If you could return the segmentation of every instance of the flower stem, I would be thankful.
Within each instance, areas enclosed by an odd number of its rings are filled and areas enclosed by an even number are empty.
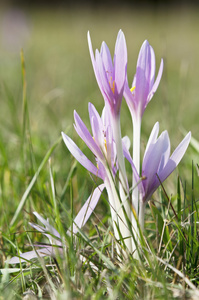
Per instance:
[[[144,229],[144,217],[146,205],[146,203],[142,201],[140,201],[139,212],[139,221],[140,227],[143,232]]]
[[[133,122],[133,160],[134,164],[139,176],[140,176],[140,142],[141,124],[141,119],[135,119],[134,117]],[[136,180],[134,176],[133,176],[132,180],[133,184],[132,203],[138,217],[139,209],[139,192]]]

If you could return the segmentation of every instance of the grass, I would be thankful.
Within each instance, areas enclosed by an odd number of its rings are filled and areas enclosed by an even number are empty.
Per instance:
[[[199,67],[197,33],[198,24],[197,11],[186,10],[140,11],[131,9],[91,10],[87,9],[81,10],[55,11],[27,11],[30,36],[23,46],[24,50],[25,66],[20,58],[20,49],[11,52],[2,41],[0,54],[2,63],[0,72],[1,84],[0,97],[1,101],[0,124],[0,289],[0,299],[22,299],[24,293],[31,291],[40,298],[65,299],[198,299],[198,261],[199,246],[198,237],[198,169],[196,165],[198,161],[198,150],[196,146],[190,146],[178,169],[154,195],[145,215],[145,230],[140,253],[141,261],[136,261],[131,254],[128,261],[119,261],[114,253],[113,245],[117,242],[114,238],[110,221],[110,210],[104,193],[92,217],[77,237],[68,237],[65,232],[70,226],[74,217],[95,186],[87,172],[71,157],[60,138],[60,134],[62,130],[72,136],[85,152],[86,150],[73,131],[73,112],[75,108],[88,125],[87,103],[91,101],[100,110],[104,104],[96,84],[87,47],[86,34],[90,29],[94,47],[99,47],[102,40],[106,40],[112,51],[118,29],[122,28],[127,39],[129,62],[128,71],[129,75],[134,74],[137,56],[141,43],[147,38],[155,50],[158,65],[162,56],[165,62],[164,74],[159,89],[144,116],[142,129],[143,137],[143,150],[150,131],[155,122],[159,119],[161,130],[168,129],[173,150],[183,136],[183,129],[192,131],[194,137],[199,141],[197,104],[198,98],[198,73]],[[42,243],[48,242],[45,238],[30,227],[28,221],[37,222],[32,211],[37,211],[57,229],[65,246],[62,257],[57,253],[56,259],[49,258],[23,263],[15,268],[7,265],[6,259],[19,253],[31,250],[35,242]],[[122,113],[122,133],[131,136],[130,116],[123,102]]]

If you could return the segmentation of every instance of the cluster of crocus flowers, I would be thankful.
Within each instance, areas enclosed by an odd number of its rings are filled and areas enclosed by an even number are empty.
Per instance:
[[[85,224],[99,200],[103,190],[106,189],[109,201],[112,221],[115,238],[119,241],[122,235],[127,250],[131,253],[136,250],[136,246],[135,240],[139,241],[139,232],[138,227],[144,229],[144,214],[146,205],[159,185],[172,173],[179,163],[183,156],[189,144],[191,136],[190,131],[175,150],[171,156],[170,141],[167,131],[162,132],[159,138],[159,122],[155,123],[149,138],[142,161],[142,166],[140,163],[140,142],[142,117],[147,106],[157,89],[160,82],[163,70],[163,59],[161,61],[158,73],[155,80],[156,67],[154,50],[146,40],[143,44],[138,55],[136,71],[133,81],[132,86],[129,87],[127,76],[127,50],[125,37],[122,31],[120,30],[117,37],[113,61],[108,47],[103,41],[100,51],[96,50],[94,56],[90,35],[88,32],[88,42],[91,59],[96,79],[104,100],[104,106],[101,117],[98,113],[93,104],[89,103],[89,113],[91,133],[75,110],[74,115],[75,129],[80,138],[84,141],[93,154],[93,162],[86,156],[68,135],[62,133],[63,140],[68,149],[78,162],[84,166],[87,170],[102,181],[100,185],[96,187],[92,197],[90,196],[80,211],[74,222],[73,232],[75,233]],[[120,122],[121,105],[123,97],[125,98],[132,117],[133,129],[133,155],[130,154],[130,139],[125,136],[122,138]],[[125,164],[125,160],[131,164],[132,170],[132,183],[128,182]],[[121,250],[117,246],[117,251]],[[139,222],[140,226],[136,226]],[[45,253],[51,249],[50,247]]]

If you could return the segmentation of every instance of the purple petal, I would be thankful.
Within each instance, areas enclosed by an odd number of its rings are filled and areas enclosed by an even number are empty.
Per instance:
[[[96,79],[100,89],[103,95],[103,88],[102,83],[100,78],[99,73],[96,62],[96,59],[95,59],[92,47],[92,45],[89,31],[87,35],[89,50],[90,54],[93,67]],[[97,53],[97,52],[100,53],[96,50],[96,55]]]
[[[126,44],[125,37],[122,31],[120,30],[117,37],[115,48],[114,64],[115,72],[115,81],[118,95],[121,97],[122,97],[124,87],[124,83],[126,78],[127,60],[127,49]]]
[[[151,45],[149,45],[150,57],[150,61],[149,65],[150,67],[148,75],[149,77],[149,89],[150,91],[154,83],[155,77],[156,64],[155,59],[155,54],[153,49]]]
[[[112,103],[111,100],[113,97],[113,92],[110,85],[112,83],[108,81],[110,80],[109,79],[107,75],[107,71],[104,66],[102,58],[99,52],[97,50],[96,53],[96,63],[98,70],[100,80],[102,88],[101,90],[103,94],[105,101],[108,100],[110,107]]]
[[[164,67],[163,60],[162,58],[161,60],[160,67],[158,73],[155,83],[154,83],[152,88],[148,96],[147,100],[147,104],[149,103],[152,98],[158,87],[162,76],[163,70],[163,65]]]
[[[157,140],[155,144],[151,144],[149,147],[147,152],[145,156],[145,160],[143,161],[142,170],[142,175],[147,177],[146,178],[145,182],[144,180],[145,192],[148,193],[148,189],[150,190],[157,178],[156,174],[159,168],[160,162],[161,162],[162,154],[167,150],[168,144],[168,135],[167,131],[164,131]]]
[[[20,258],[15,256],[10,259],[8,263],[11,264],[16,264],[21,262],[25,262],[30,260],[34,258],[38,258],[38,256],[42,257],[49,256],[53,256],[54,254],[53,247],[51,246],[45,246],[47,247],[37,250],[37,254],[34,250],[20,254]]]
[[[79,115],[78,115],[76,111],[74,111],[75,127],[76,131],[78,134],[90,149],[93,153],[96,156],[102,159],[103,157],[102,153],[100,149],[95,142],[89,131],[84,123],[81,119]]]
[[[78,229],[82,228],[86,223],[96,206],[98,202],[102,192],[105,186],[104,184],[100,184],[89,197],[77,215],[74,220],[73,229],[72,229],[74,234],[78,232]],[[71,228],[66,232],[69,234],[70,234]]]
[[[101,47],[101,51],[100,52],[101,56],[104,66],[105,69],[107,73],[107,77],[110,78],[111,76],[114,81],[113,65],[112,60],[112,59],[109,49],[105,42],[103,42]]]
[[[88,159],[78,147],[67,135],[62,132],[62,136],[65,144],[68,149],[71,153],[76,159],[79,163],[83,165],[88,171],[94,174],[94,175],[103,179],[103,178],[100,173],[97,167],[94,166],[92,162]]]
[[[160,179],[162,182],[172,173],[179,163],[184,155],[186,151],[190,141],[191,137],[191,132],[189,132],[181,142],[175,150],[171,156],[164,169],[158,174]]]
[[[145,41],[142,46],[140,50],[137,63],[136,76],[136,86],[135,91],[136,101],[138,101],[142,104],[141,105],[143,109],[145,105],[145,101],[148,95],[149,91],[149,78],[146,77],[146,73],[149,67],[150,59],[150,46],[148,42],[149,41]]]
[[[103,129],[104,127],[101,119],[98,113],[93,104],[89,103],[89,113],[90,121],[92,129],[94,140],[97,144],[100,149],[102,150],[104,146],[104,136]]]
[[[155,144],[156,141],[158,136],[159,130],[159,122],[156,122],[151,132],[146,148],[144,156],[143,161],[145,160],[145,156],[148,151],[148,149],[151,144]]]
[[[138,183],[138,188],[141,194],[144,195],[145,192],[144,191],[143,184],[141,180],[140,179],[139,175],[133,162],[133,160],[124,142],[123,145],[123,153],[125,157],[129,162],[131,165],[133,171],[133,175],[136,182],[137,185]]]

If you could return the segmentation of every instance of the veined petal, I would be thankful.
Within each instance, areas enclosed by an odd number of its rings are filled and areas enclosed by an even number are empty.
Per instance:
[[[99,171],[97,167],[94,166],[92,162],[88,159],[78,147],[67,135],[62,132],[62,136],[65,144],[68,149],[78,162],[84,166],[88,171],[94,174],[94,175],[103,179],[103,177]]]
[[[151,132],[146,148],[144,156],[143,161],[145,160],[145,156],[148,151],[148,149],[151,144],[155,144],[156,141],[158,136],[159,130],[159,122],[156,122]]]
[[[143,160],[142,171],[142,175],[147,177],[146,178],[146,179],[143,184],[144,184],[145,188],[145,192],[147,192],[148,188],[150,189],[156,179],[156,174],[158,170],[160,162],[162,157],[162,153],[164,153],[165,148],[167,145],[168,134],[167,131],[164,131],[157,140],[155,144],[151,144],[149,147],[147,152],[145,156],[145,160]]]
[[[155,59],[155,54],[153,49],[151,45],[149,45],[150,57],[150,64],[149,62],[150,69],[148,75],[150,79],[149,80],[149,89],[150,91],[154,83],[155,77],[156,64]]]
[[[97,50],[96,53],[96,62],[99,74],[99,76],[101,83],[102,89],[105,96],[110,102],[110,98],[112,98],[113,94],[109,80],[109,77],[107,75],[107,70],[106,70],[101,56],[99,52]]]
[[[135,96],[137,100],[135,101],[139,101],[140,104],[142,109],[142,113],[143,113],[145,104],[149,91],[149,81],[151,79],[146,77],[147,73],[151,73],[148,71],[150,67],[150,46],[147,40],[142,44],[142,46],[140,50],[137,63],[136,74],[136,81]]]
[[[103,130],[104,126],[100,117],[98,113],[93,104],[89,103],[89,113],[90,121],[92,129],[94,139],[100,149],[102,149],[104,144],[104,137]]]
[[[121,98],[122,100],[122,96],[124,87],[124,83],[126,78],[127,60],[127,49],[126,44],[125,37],[122,31],[120,30],[117,37],[115,48],[114,62],[115,74],[115,81],[117,92],[117,93]]]
[[[102,84],[101,81],[98,70],[96,63],[96,58],[94,56],[91,40],[89,30],[87,34],[87,35],[89,50],[91,58],[91,60],[93,67],[96,79],[101,91],[103,90]]]
[[[78,134],[90,149],[93,153],[96,156],[102,159],[103,157],[103,155],[100,149],[95,142],[89,131],[84,123],[81,119],[79,115],[78,115],[76,111],[74,111],[75,127],[76,131]]]
[[[98,202],[102,192],[105,186],[104,184],[100,184],[89,197],[77,215],[74,220],[73,228],[72,231],[74,234],[78,232],[78,229],[82,228],[86,223],[96,206]],[[71,228],[67,231],[67,234],[70,234]]]
[[[188,147],[191,137],[191,132],[189,132],[181,142],[175,150],[168,161],[164,169],[158,174],[160,179],[162,182],[172,173],[179,163],[184,155]]]
[[[106,43],[104,42],[103,42],[101,47],[101,51],[100,52],[101,56],[107,75],[108,78],[112,77],[112,80],[114,80],[113,64],[111,55],[108,47]]]
[[[162,76],[164,63],[163,64],[163,59],[161,59],[160,67],[158,73],[155,83],[154,83],[152,88],[151,89],[149,94],[147,98],[147,104],[149,103],[152,98],[158,87]]]

